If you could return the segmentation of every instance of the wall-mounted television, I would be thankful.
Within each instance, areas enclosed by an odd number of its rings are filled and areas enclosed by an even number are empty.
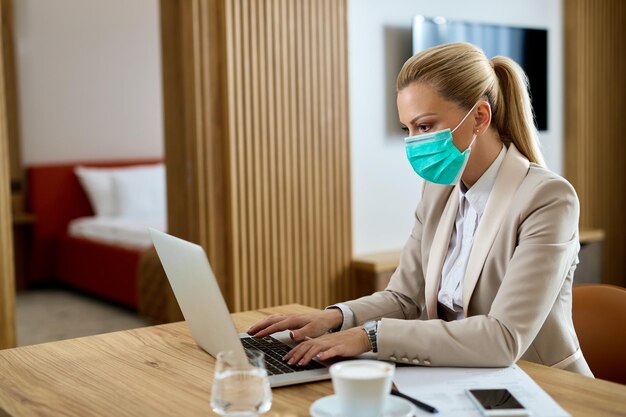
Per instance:
[[[449,20],[442,17],[431,18],[420,15],[414,17],[412,33],[413,39],[413,54],[433,46],[454,42],[469,42],[481,48],[489,58],[498,55],[510,57],[520,65],[528,76],[530,87],[531,100],[535,115],[535,122],[538,130],[548,130],[548,33],[547,29],[525,28]]]

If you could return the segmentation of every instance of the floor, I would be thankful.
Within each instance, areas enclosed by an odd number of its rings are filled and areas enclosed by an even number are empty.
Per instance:
[[[131,310],[104,302],[81,294],[61,289],[44,289],[17,293],[16,297],[17,339],[18,346],[22,346],[123,330],[151,325],[148,321],[140,317]]]

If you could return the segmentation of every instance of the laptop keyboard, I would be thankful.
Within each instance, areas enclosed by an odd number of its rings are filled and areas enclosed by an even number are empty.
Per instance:
[[[270,336],[259,339],[252,337],[240,338],[245,350],[257,350],[262,351],[265,355],[265,360],[267,371],[269,375],[277,375],[316,369],[325,368],[324,365],[312,360],[307,366],[289,365],[281,358],[291,350],[289,346]]]

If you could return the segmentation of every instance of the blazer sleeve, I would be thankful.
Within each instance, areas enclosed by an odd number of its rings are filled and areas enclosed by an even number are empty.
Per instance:
[[[360,325],[370,320],[378,320],[383,317],[407,320],[418,319],[425,307],[424,284],[424,276],[421,257],[422,251],[421,245],[422,237],[423,197],[415,210],[415,222],[411,233],[401,253],[400,262],[385,290],[354,300],[342,303],[350,308],[354,315],[354,325]]]
[[[411,321],[384,318],[379,324],[378,333],[379,358],[437,366],[460,366],[493,367],[509,366],[517,361],[531,344],[545,321],[576,258],[579,247],[578,233],[579,204],[574,189],[565,180],[558,178],[545,181],[537,186],[533,197],[520,215],[520,224],[518,228],[518,242],[488,314],[468,317],[462,320],[447,322],[441,320]]]

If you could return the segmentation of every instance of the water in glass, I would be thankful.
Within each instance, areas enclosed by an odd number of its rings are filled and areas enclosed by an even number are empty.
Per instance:
[[[240,417],[257,416],[266,412],[271,408],[271,392],[264,361],[264,354],[259,351],[246,352],[248,361],[231,351],[218,353],[212,391],[211,405],[214,411],[220,415],[232,417]]]

